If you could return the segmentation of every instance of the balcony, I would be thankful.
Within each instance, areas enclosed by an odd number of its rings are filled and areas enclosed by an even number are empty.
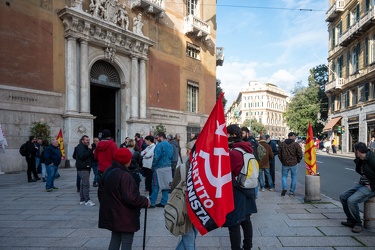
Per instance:
[[[327,12],[326,15],[326,21],[328,22],[332,22],[338,15],[344,11],[345,5],[345,0],[337,0],[331,7]]]
[[[340,45],[345,47],[358,38],[365,32],[367,31],[374,25],[375,21],[375,9],[374,9],[367,12],[361,17],[359,21],[358,21],[349,28],[339,39],[339,43]]]
[[[224,48],[222,47],[217,47],[216,50],[216,66],[222,66],[224,61]]]
[[[333,49],[329,50],[328,55],[328,57],[331,57],[332,56],[342,49],[342,46],[338,44],[339,45],[335,45],[335,47]]]
[[[331,92],[335,90],[340,89],[343,87],[341,86],[345,84],[345,79],[343,78],[338,78],[334,80],[325,86],[325,92]]]
[[[210,26],[205,22],[195,16],[190,14],[184,18],[184,33],[187,34],[189,33],[194,35],[204,41],[208,40],[210,35]]]
[[[162,19],[165,14],[165,4],[164,0],[133,0],[133,2],[131,2],[131,9],[135,8],[139,8],[143,9],[146,13],[152,14],[157,17]]]

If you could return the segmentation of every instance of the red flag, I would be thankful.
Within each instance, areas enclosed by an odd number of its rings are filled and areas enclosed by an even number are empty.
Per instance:
[[[226,215],[234,209],[233,191],[231,181],[232,181],[229,154],[226,126],[222,102],[223,92],[219,98],[209,117],[192,150],[190,156],[191,162],[188,173],[186,194],[188,214],[190,219],[201,235],[220,227],[226,222]]]
[[[56,139],[58,141],[60,150],[61,152],[62,158],[64,161],[65,157],[64,143],[62,130],[61,128]]]
[[[306,175],[316,175],[317,171],[316,156],[316,149],[314,145],[314,140],[312,128],[312,127],[309,121],[308,127],[308,131],[306,139],[306,143],[304,157],[306,168]]]

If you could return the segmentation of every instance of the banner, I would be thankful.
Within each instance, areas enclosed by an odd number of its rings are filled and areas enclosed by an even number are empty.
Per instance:
[[[191,162],[188,172],[186,197],[188,213],[190,220],[200,233],[202,235],[217,228],[222,226],[226,220],[226,215],[234,209],[234,205],[232,185],[232,180],[226,126],[222,98],[224,94],[223,92],[219,98],[199,136],[191,152],[190,158]]]
[[[64,161],[65,157],[64,143],[62,130],[61,128],[56,139],[58,141],[60,150],[61,152],[62,158]]]
[[[312,127],[309,121],[308,128],[308,132],[306,137],[306,141],[304,157],[306,168],[306,175],[316,175],[317,171],[316,158],[316,149],[314,145],[314,140],[312,128]]]
[[[4,133],[2,129],[0,124],[0,148],[5,149],[5,146],[8,146],[7,141],[4,134]]]

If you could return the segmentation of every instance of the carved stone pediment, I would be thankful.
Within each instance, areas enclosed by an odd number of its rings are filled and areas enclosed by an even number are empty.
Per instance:
[[[131,7],[132,9],[137,7],[142,8],[144,12],[148,14],[152,14],[157,18],[163,18],[165,14],[165,0],[133,0],[131,3]]]
[[[155,42],[143,35],[137,34],[127,30],[118,25],[103,19],[97,18],[90,14],[82,11],[78,11],[74,8],[65,7],[56,14],[62,19],[65,29],[65,37],[74,37],[78,39],[82,39],[88,41],[89,44],[94,44],[107,49],[109,47],[115,49],[116,53],[124,54],[146,59],[148,54],[149,47],[155,45]]]

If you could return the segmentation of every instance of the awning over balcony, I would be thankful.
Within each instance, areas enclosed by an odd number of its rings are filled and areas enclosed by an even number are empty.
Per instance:
[[[334,126],[340,121],[342,117],[340,115],[339,117],[335,117],[330,120],[325,126],[323,129],[324,133],[325,132],[331,131]]]

